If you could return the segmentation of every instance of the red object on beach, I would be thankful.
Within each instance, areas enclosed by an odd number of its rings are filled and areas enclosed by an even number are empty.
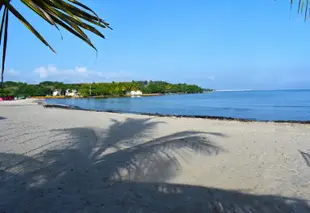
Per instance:
[[[14,96],[8,96],[6,97],[0,97],[0,101],[14,100]]]

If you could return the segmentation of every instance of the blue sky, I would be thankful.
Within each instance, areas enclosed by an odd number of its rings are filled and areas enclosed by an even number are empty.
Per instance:
[[[81,41],[62,30],[63,40],[57,30],[48,24],[43,23],[39,17],[33,14],[23,5],[17,1],[12,1],[44,36],[57,52],[53,53],[39,41],[14,17],[10,16],[9,38],[5,80],[16,80],[34,83],[46,80],[54,80],[70,82],[141,80],[165,80],[171,82],[178,82],[195,83],[205,87],[220,89],[273,89],[296,88],[310,88],[310,44],[309,40],[310,32],[310,23],[303,21],[303,17],[297,15],[296,8],[290,13],[289,1],[259,0],[255,1],[241,0],[236,1],[230,0],[215,1],[207,0],[185,0],[181,1],[173,0],[136,0],[132,1],[122,0],[82,0],[93,9],[102,17],[110,23],[114,31],[104,30],[105,40],[89,35],[99,51],[97,53]]]

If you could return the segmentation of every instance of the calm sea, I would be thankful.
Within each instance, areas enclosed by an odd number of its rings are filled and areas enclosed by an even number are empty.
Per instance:
[[[175,95],[169,95],[153,97],[120,98],[102,99],[53,99],[47,100],[47,103],[71,105],[86,109],[99,110],[113,110],[125,112],[142,113],[155,113],[175,115],[196,115],[219,116],[260,120],[310,120],[310,90],[278,90],[276,91],[242,91],[220,92],[201,94]]]

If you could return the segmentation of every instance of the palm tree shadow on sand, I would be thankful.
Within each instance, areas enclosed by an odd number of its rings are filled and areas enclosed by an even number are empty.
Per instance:
[[[299,152],[304,160],[307,166],[310,167],[310,153],[303,152],[299,150]]]
[[[180,213],[185,212],[263,212],[309,212],[310,210],[305,200],[269,195],[254,195],[236,191],[189,185],[166,183],[170,179],[177,176],[182,170],[182,165],[180,161],[185,160],[192,154],[217,155],[226,150],[211,141],[209,136],[218,137],[227,137],[222,133],[186,131],[155,138],[151,137],[154,129],[158,123],[148,119],[128,119],[123,122],[114,120],[110,129],[78,128],[53,130],[55,134],[65,135],[70,144],[64,148],[45,151],[34,157],[16,154],[0,153],[0,210],[4,212],[105,212],[109,213],[120,212],[160,213],[171,212]]]

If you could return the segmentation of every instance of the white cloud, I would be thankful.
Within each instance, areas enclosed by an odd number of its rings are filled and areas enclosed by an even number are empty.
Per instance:
[[[215,77],[213,76],[208,76],[207,79],[213,81],[215,80]]]
[[[73,69],[60,69],[55,66],[51,65],[49,65],[45,67],[44,66],[36,68],[34,71],[35,75],[39,77],[41,81],[50,80],[54,81],[73,82],[79,83],[80,82],[90,82],[95,81],[93,82],[106,81],[125,81],[132,80],[132,76],[128,73],[124,72],[102,72],[94,71],[90,70],[85,67],[76,67]]]
[[[215,81],[216,77],[215,76],[202,73],[192,73],[191,75],[187,75],[189,74],[182,76],[178,76],[181,77],[184,79],[194,81],[192,80],[197,81]]]
[[[40,68],[35,69],[35,73],[38,73],[40,77],[40,78],[44,78],[48,76],[48,71],[49,73],[48,69],[47,69],[43,67],[38,67]]]
[[[87,71],[88,70],[84,67],[77,67],[76,70],[77,72],[81,72],[82,73]]]
[[[20,75],[20,72],[13,69],[10,69],[6,72],[4,73],[7,73],[8,77],[9,76],[15,77]]]

